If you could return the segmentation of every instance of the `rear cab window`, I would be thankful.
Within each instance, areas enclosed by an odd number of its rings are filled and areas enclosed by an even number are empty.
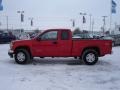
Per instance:
[[[69,32],[67,31],[62,31],[61,34],[61,40],[69,40]]]

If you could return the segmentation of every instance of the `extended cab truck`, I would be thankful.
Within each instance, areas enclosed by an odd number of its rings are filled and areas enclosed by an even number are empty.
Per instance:
[[[111,54],[112,46],[112,41],[110,40],[106,40],[90,39],[86,39],[72,38],[72,32],[68,29],[51,29],[42,33],[34,38],[30,40],[23,40],[15,41],[11,42],[10,47],[10,49],[8,53],[11,56],[9,57],[14,57],[16,62],[19,64],[25,64],[33,59],[33,57],[73,57],[77,58],[77,57],[81,58],[84,62],[84,63],[88,65],[92,65],[96,63],[98,61],[98,57],[99,57],[103,56],[107,54]]]

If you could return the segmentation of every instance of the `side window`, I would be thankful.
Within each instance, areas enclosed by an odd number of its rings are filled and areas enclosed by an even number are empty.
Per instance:
[[[61,36],[61,40],[69,40],[69,32],[67,31],[62,31]]]
[[[41,40],[57,40],[57,31],[52,31],[44,33],[41,37]]]

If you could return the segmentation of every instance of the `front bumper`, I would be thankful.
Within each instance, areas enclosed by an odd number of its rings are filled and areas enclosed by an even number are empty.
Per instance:
[[[12,59],[13,57],[14,51],[13,50],[9,50],[8,53],[8,54]]]

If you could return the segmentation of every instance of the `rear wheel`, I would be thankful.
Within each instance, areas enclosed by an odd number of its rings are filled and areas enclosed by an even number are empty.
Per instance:
[[[15,56],[15,61],[19,64],[25,64],[30,62],[31,60],[31,58],[30,54],[27,50],[23,49],[18,49],[17,51],[16,49]]]
[[[97,63],[98,59],[98,54],[95,50],[91,49],[87,49],[89,50],[85,50],[82,55],[82,60],[83,60],[85,64],[89,65],[93,65]]]

